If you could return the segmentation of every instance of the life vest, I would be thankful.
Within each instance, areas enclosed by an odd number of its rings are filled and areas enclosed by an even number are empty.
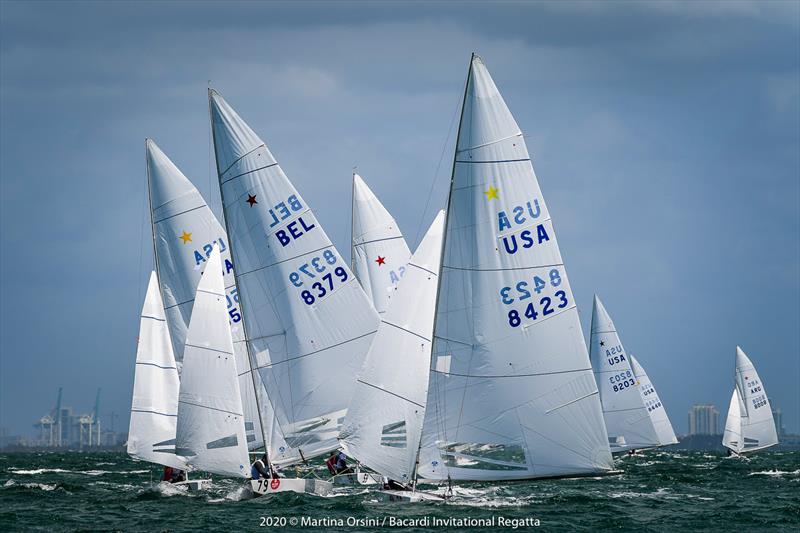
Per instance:
[[[326,465],[331,475],[335,475],[337,474],[337,470],[335,465],[337,461],[338,456],[332,456],[326,461]]]
[[[252,466],[251,469],[251,475],[252,479],[257,480],[261,478],[261,474],[258,469],[256,465],[260,462],[263,469],[264,465],[263,461],[259,459],[259,460],[255,461]]]

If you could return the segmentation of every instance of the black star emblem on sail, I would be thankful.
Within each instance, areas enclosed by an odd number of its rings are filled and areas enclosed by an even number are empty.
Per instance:
[[[600,345],[601,347],[605,345],[604,341],[600,341]]]
[[[252,195],[248,194],[248,199],[245,201],[251,206],[249,207],[253,207],[254,204],[258,203],[256,199],[256,195]]]

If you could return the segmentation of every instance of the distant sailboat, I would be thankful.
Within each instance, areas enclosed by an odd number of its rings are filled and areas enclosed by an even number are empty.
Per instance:
[[[625,350],[612,320],[599,298],[595,295],[594,300],[590,340],[592,365],[594,369],[603,409],[611,451],[618,452],[634,449],[650,448],[662,445],[640,391],[639,383],[630,362],[630,357]]]
[[[242,316],[227,236],[223,228],[196,188],[155,143],[151,138],[145,141],[148,182],[155,260],[165,304],[167,321],[178,361],[182,361],[187,330],[193,307],[195,292],[214,244],[219,244],[226,289],[226,300],[239,373],[239,387],[242,397],[248,446],[251,451],[264,448],[264,434],[270,435],[268,439],[277,448],[284,444],[276,424],[259,375],[252,372],[241,325]]]
[[[187,468],[185,459],[174,454],[178,405],[179,378],[158,285],[156,273],[152,271],[141,316],[136,360],[133,395],[127,444],[127,453],[134,458],[183,470]]]
[[[359,175],[353,173],[352,225],[352,269],[365,292],[371,298],[376,311],[380,314],[386,313],[392,290],[404,275],[411,253],[395,220]]]
[[[635,377],[638,383],[641,396],[657,435],[660,447],[678,443],[675,433],[669,419],[665,408],[654,386],[639,362],[632,354],[630,357],[632,369]]]
[[[353,274],[329,239],[313,212],[289,180],[264,143],[216,91],[210,90],[209,95],[215,153],[226,224],[236,267],[235,275],[242,307],[248,348],[261,376],[287,444],[286,452],[269,460],[281,465],[298,463],[338,448],[338,436],[355,384],[355,378],[378,327],[379,317]],[[285,484],[275,478],[265,490],[271,493]]]
[[[767,448],[778,444],[778,438],[770,404],[765,388],[753,364],[741,348],[737,346],[736,353],[735,387],[732,394],[722,442],[724,446],[738,454],[742,454]]]
[[[186,458],[189,469],[206,471],[222,475],[245,478],[249,475],[249,463],[240,390],[229,320],[219,247],[215,243],[197,288],[192,315],[187,333],[178,405],[176,435],[176,454]]]
[[[482,60],[474,54],[471,60],[462,109],[448,203],[436,306],[428,391],[418,464],[415,474],[430,480],[509,480],[592,474],[610,471],[613,466],[598,396],[574,299],[547,208],[531,164],[524,138]]]
[[[382,475],[405,484],[412,482],[420,441],[428,391],[428,377],[430,366],[433,326],[444,223],[444,213],[440,211],[407,265],[406,274],[398,284],[394,300],[384,315],[362,369],[350,405],[341,436],[343,447],[348,454]]]

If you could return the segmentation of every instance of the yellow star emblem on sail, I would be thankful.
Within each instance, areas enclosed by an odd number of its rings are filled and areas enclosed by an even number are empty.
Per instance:
[[[487,200],[497,199],[499,190],[493,186],[490,185],[489,190],[482,192],[487,196]]]
[[[182,240],[183,240],[183,244],[185,244],[192,241],[192,233],[184,231],[183,232],[178,238]]]

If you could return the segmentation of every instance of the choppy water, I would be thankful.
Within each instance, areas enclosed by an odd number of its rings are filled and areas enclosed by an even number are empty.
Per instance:
[[[612,477],[506,483],[472,483],[457,487],[455,497],[451,502],[410,504],[380,503],[364,488],[349,489],[327,498],[289,494],[247,500],[239,482],[217,477],[212,490],[204,493],[187,493],[157,482],[159,470],[114,453],[49,453],[0,455],[0,531],[37,530],[47,531],[150,530],[193,531],[258,529],[262,516],[288,520],[306,517],[334,519],[328,522],[295,530],[344,531],[377,530],[381,527],[347,526],[348,517],[367,518],[388,525],[391,519],[424,518],[476,518],[502,520],[539,518],[541,531],[562,531],[610,529],[637,531],[770,531],[800,531],[800,452],[765,452],[744,460],[727,458],[717,453],[652,451],[638,457],[625,457],[617,462],[622,474]],[[492,528],[471,527],[469,531],[510,529],[511,524]],[[410,530],[440,530],[444,528],[420,526]],[[344,526],[334,524],[342,519]]]

